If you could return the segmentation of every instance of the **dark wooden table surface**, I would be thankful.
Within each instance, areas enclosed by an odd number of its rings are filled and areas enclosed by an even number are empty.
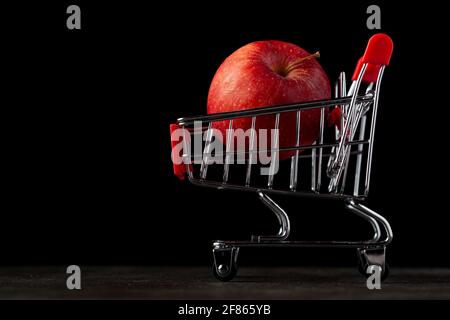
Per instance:
[[[392,268],[390,277],[382,285],[381,290],[368,290],[363,279],[354,268],[270,267],[259,268],[242,266],[237,277],[231,282],[223,283],[214,279],[208,267],[178,267],[82,266],[81,290],[68,290],[66,286],[67,275],[65,266],[29,267],[21,267],[0,267],[0,299],[450,299],[450,269],[441,269],[422,268],[418,269]]]

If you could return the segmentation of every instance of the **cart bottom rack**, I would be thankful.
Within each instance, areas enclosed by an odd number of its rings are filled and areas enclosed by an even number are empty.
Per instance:
[[[213,243],[213,273],[216,278],[222,281],[228,281],[234,278],[238,270],[238,256],[240,247],[311,247],[318,248],[322,247],[343,248],[352,248],[356,249],[358,260],[358,269],[361,274],[366,277],[370,275],[374,267],[380,267],[381,280],[386,279],[389,273],[389,267],[385,260],[386,251],[386,247],[392,240],[393,234],[390,226],[388,222],[385,218],[353,199],[343,199],[346,209],[367,221],[373,227],[373,237],[365,241],[291,241],[287,240],[291,232],[289,218],[286,212],[279,206],[266,194],[262,192],[258,192],[258,197],[277,217],[279,224],[279,229],[278,233],[274,235],[258,236],[252,236],[250,241],[232,241],[218,240]]]

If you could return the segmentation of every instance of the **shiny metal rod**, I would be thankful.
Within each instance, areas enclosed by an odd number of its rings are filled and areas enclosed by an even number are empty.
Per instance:
[[[187,131],[183,129],[183,150],[184,148],[183,155],[183,163],[185,163],[186,167],[186,171],[189,179],[193,178],[192,166],[191,161],[194,161],[192,160],[190,155],[191,149],[191,144],[190,142],[191,138],[191,134],[187,135]]]
[[[379,98],[380,86],[383,75],[385,68],[384,64],[380,69],[377,79],[375,90],[374,98],[372,115],[370,132],[369,141],[368,154],[366,170],[365,185],[364,195],[368,195],[369,191],[370,181],[371,170],[373,150],[373,146],[375,134],[375,129],[376,123],[377,113]]]
[[[209,163],[209,159],[211,142],[213,134],[212,133],[212,122],[208,124],[208,129],[206,133],[206,141],[204,149],[200,172],[201,172],[201,179],[206,179],[207,174],[207,170]]]
[[[317,172],[316,191],[318,192],[320,191],[322,174],[322,159],[323,149],[321,146],[319,149],[319,155]],[[321,145],[323,144],[324,126],[324,122],[325,112],[324,108],[321,109],[320,124],[320,131],[319,144]]]
[[[256,149],[255,151],[256,138],[255,133],[256,121],[256,117],[252,117],[251,128],[249,146],[249,158],[247,166],[246,176],[246,180],[245,184],[247,187],[250,186],[251,178],[251,171],[254,160],[255,154]]]
[[[225,160],[223,178],[223,183],[227,183],[228,182],[229,172],[229,167],[231,156],[233,155],[231,152],[231,146],[233,145],[232,141],[233,137],[233,120],[230,120],[227,134],[226,149]]]
[[[277,106],[269,107],[265,107],[250,109],[228,112],[211,114],[207,115],[181,118],[177,119],[177,124],[181,126],[189,126],[193,125],[195,121],[209,122],[229,120],[231,119],[264,115],[269,115],[286,112],[309,110],[312,109],[337,105],[344,105],[350,103],[354,97],[344,97],[342,98],[321,100]],[[371,100],[373,96],[354,96],[355,102],[361,102]]]
[[[290,189],[291,191],[295,191],[297,186],[298,174],[299,151],[300,150],[296,150],[294,155],[291,160]],[[297,111],[296,116],[296,146],[297,148],[300,144],[300,140],[301,120],[301,111]]]
[[[363,145],[358,145],[358,149],[357,150],[361,153],[357,155],[355,173],[354,186],[354,190],[353,194],[358,196],[359,192],[359,185],[361,177],[360,177],[362,161],[362,157]],[[359,139],[364,139],[365,132],[366,126],[366,120],[367,116],[365,115],[364,115],[361,120],[359,136]]]
[[[317,191],[315,190],[316,182],[316,149],[315,147],[312,149],[311,154],[311,190],[313,191]],[[313,144],[314,147],[316,145],[316,140]]]
[[[280,119],[280,115],[281,114],[277,113],[275,119],[274,134],[272,144],[272,148],[275,151],[271,152],[271,160],[268,179],[268,189],[272,188],[274,179],[275,171],[279,169],[277,168],[279,159],[278,160],[279,154],[279,131]]]
[[[278,220],[280,228],[277,234],[272,236],[258,236],[256,241],[281,241],[285,240],[289,237],[290,231],[290,221],[288,216],[286,212],[268,196],[264,193],[260,192],[258,194],[260,199],[266,207],[268,207],[276,216]]]

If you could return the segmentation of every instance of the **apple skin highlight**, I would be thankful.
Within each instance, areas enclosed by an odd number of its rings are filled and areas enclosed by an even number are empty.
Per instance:
[[[331,95],[330,84],[328,77],[316,59],[317,54],[312,55],[296,45],[281,41],[272,40],[253,42],[241,47],[224,60],[217,71],[213,79],[208,93],[207,108],[208,114],[251,109],[263,107],[325,99],[329,99]],[[300,145],[307,145],[312,143],[319,137],[320,115],[320,109],[314,109],[301,112],[301,126]],[[296,146],[296,112],[281,113],[279,144],[280,148]],[[270,130],[274,128],[275,120],[275,115],[257,117],[255,130],[264,129]],[[233,128],[246,130],[251,128],[251,118],[238,118],[233,121]],[[229,121],[220,121],[213,124],[214,128],[220,130],[225,140]],[[281,160],[292,156],[294,152],[282,152],[279,156]]]

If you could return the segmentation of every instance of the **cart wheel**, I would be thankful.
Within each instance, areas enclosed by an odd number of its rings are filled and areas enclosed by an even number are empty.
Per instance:
[[[390,269],[389,264],[385,262],[384,269],[382,266],[376,265],[379,266],[381,269],[381,276],[380,280],[383,281],[388,277],[390,273]],[[367,279],[367,278],[371,275],[366,272],[367,271],[367,267],[369,267],[369,265],[368,264],[365,268],[361,263],[362,262],[358,262],[358,269],[359,273]]]
[[[214,259],[213,268],[213,274],[217,280],[224,281],[224,282],[232,280],[236,276],[238,269],[238,265],[237,260],[239,248],[237,247],[229,247],[225,246],[223,247],[214,247],[213,252]]]
[[[216,265],[213,265],[213,274],[215,278],[221,281],[226,282],[231,280],[236,276],[237,272],[237,266],[233,264],[230,268],[223,264],[216,267]]]
[[[367,268],[370,266],[379,266],[381,269],[381,276],[380,280],[383,281],[388,277],[389,273],[389,266],[385,260],[385,256],[386,248],[382,247],[383,248],[367,249],[363,249],[359,248],[357,249],[358,261],[358,270],[360,274],[367,278],[371,275],[367,273]]]

